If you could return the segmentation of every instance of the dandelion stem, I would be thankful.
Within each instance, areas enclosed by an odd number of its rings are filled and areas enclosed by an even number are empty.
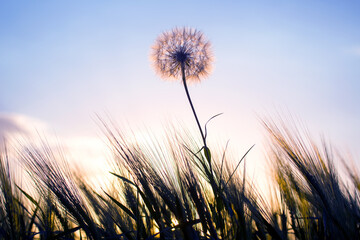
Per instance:
[[[185,90],[186,94],[188,99],[193,113],[197,123],[199,129],[201,134],[202,139],[204,143],[204,146],[206,146],[206,140],[203,132],[199,121],[194,107],[188,90],[186,81],[185,72],[185,68],[184,63],[181,64],[182,76],[183,83]]]
[[[204,134],[199,121],[194,107],[188,90],[186,81],[185,70],[185,63],[182,62],[181,65],[182,77],[183,83],[187,97],[191,107],[193,113],[199,129],[203,142],[204,146],[203,146],[205,154],[205,156],[207,159],[209,163],[210,167],[210,171],[212,172],[212,169],[209,152],[210,152],[207,146],[206,142],[206,138]]]

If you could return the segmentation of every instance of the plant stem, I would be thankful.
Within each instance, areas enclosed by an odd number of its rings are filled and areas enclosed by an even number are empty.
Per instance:
[[[187,86],[185,74],[185,67],[183,62],[181,65],[182,75],[182,77],[183,83],[187,97],[191,107],[193,113],[197,123],[199,130],[201,134],[202,139],[204,143],[205,148],[206,146],[206,140],[204,135],[199,121],[195,110],[189,93]]]
[[[207,155],[211,152],[210,151],[207,146],[206,141],[206,139],[202,129],[199,121],[194,107],[188,90],[186,81],[185,70],[185,65],[183,62],[181,65],[182,77],[183,83],[187,97],[191,107],[193,113],[198,126],[199,130],[200,131],[204,146],[203,146],[205,154],[205,156],[209,163],[210,167],[210,171],[212,174],[212,169],[210,155]]]

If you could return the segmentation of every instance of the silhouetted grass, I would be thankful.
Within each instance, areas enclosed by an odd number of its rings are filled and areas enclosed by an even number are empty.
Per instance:
[[[225,149],[215,152],[216,146],[208,146],[211,150],[211,163],[202,148],[203,142],[182,129],[167,129],[167,138],[160,140],[155,138],[147,144],[136,142],[134,138],[103,122],[103,129],[114,154],[114,168],[110,173],[113,177],[113,182],[110,188],[97,191],[81,177],[81,172],[72,173],[63,156],[55,153],[48,146],[24,148],[21,152],[21,159],[32,180],[36,191],[29,193],[17,185],[9,167],[6,151],[0,157],[1,198],[0,205],[0,239],[359,239],[359,176],[353,168],[347,167],[348,176],[341,177],[334,163],[347,162],[342,158],[337,159],[327,144],[319,146],[293,129],[289,129],[282,123],[277,125],[268,120],[264,125],[268,132],[271,140],[270,162],[274,170],[274,178],[280,200],[270,204],[240,170],[247,153],[236,162]],[[344,177],[349,177],[350,183],[343,182]]]
[[[340,163],[341,157],[336,158],[332,152],[330,146],[325,143],[320,147],[307,137],[303,137],[296,130],[287,128],[284,123],[280,123],[280,127],[269,121],[265,125],[273,140],[273,163],[276,164],[275,169],[275,175],[284,204],[287,206],[288,216],[290,225],[296,237],[300,239],[359,239],[359,201],[357,183],[358,175],[353,171],[348,171],[352,180],[352,186],[346,185],[339,176],[339,172],[335,167],[334,162]]]

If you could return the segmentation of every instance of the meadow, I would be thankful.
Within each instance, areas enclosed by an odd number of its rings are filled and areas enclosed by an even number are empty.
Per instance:
[[[360,177],[350,160],[333,151],[333,147],[324,141],[319,145],[300,129],[285,120],[274,121],[270,119],[262,120],[262,124],[268,135],[268,163],[272,170],[272,180],[267,187],[272,188],[272,198],[263,196],[256,185],[246,175],[246,157],[253,149],[248,149],[237,162],[228,151],[208,144],[207,125],[216,115],[203,125],[199,121],[187,87],[187,83],[195,82],[208,73],[212,57],[209,52],[209,45],[198,31],[183,28],[163,34],[153,48],[153,57],[159,73],[164,77],[181,78],[199,132],[191,132],[183,127],[167,128],[165,138],[154,138],[146,144],[137,142],[118,127],[100,118],[102,130],[113,153],[110,187],[99,188],[90,184],[78,169],[72,168],[63,155],[57,153],[44,141],[40,147],[25,145],[18,152],[18,161],[31,180],[33,189],[29,192],[17,178],[6,149],[0,154],[0,239],[130,239],[283,239],[360,239],[360,207],[359,203]],[[343,171],[336,167],[342,163]]]
[[[244,166],[245,153],[241,161],[235,164],[225,149],[221,151],[211,151],[211,161],[200,148],[202,141],[181,129],[168,130],[166,139],[160,144],[155,141],[151,144],[143,145],[128,141],[129,137],[124,135],[116,128],[104,123],[103,128],[114,154],[111,187],[98,191],[48,147],[44,144],[41,148],[30,147],[24,148],[19,158],[32,180],[34,189],[31,193],[24,190],[16,181],[8,161],[6,151],[1,154],[0,174],[1,180],[0,239],[359,239],[359,201],[360,177],[351,167],[346,166],[346,175],[340,174],[333,162],[347,162],[344,158],[331,152],[331,147],[325,144],[318,146],[309,139],[301,138],[294,128],[289,129],[283,123],[276,125],[271,121],[263,123],[269,134],[269,163],[273,167],[274,196],[271,201],[260,194],[255,185],[247,179],[245,171],[240,171]]]

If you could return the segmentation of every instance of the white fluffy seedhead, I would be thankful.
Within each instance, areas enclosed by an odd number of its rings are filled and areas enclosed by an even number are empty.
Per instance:
[[[156,40],[152,48],[151,57],[156,71],[162,78],[169,79],[180,79],[182,75],[181,66],[184,66],[186,81],[189,82],[196,82],[200,81],[200,78],[207,76],[211,70],[213,59],[210,42],[206,40],[203,34],[199,30],[184,27],[182,28],[176,28],[161,34]]]

